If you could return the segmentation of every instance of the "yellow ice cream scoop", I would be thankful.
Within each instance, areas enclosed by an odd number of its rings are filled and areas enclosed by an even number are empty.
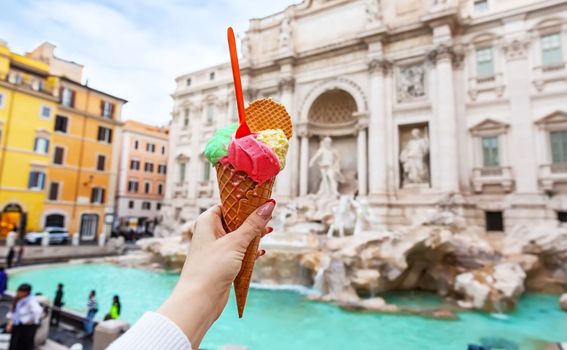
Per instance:
[[[281,170],[285,167],[287,150],[288,150],[288,140],[284,132],[280,129],[265,129],[257,132],[257,140],[261,142],[267,146],[276,154]]]

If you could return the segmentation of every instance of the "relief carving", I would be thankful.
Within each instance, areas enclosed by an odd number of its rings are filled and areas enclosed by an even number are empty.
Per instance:
[[[398,83],[397,92],[398,102],[424,97],[426,92],[425,89],[425,68],[423,64],[413,65],[400,68],[398,72]]]

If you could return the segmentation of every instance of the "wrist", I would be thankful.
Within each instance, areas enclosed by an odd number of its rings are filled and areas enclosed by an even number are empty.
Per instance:
[[[191,343],[193,348],[197,349],[199,345],[208,329],[210,328],[216,319],[215,308],[204,287],[196,284],[189,284],[185,285],[178,285],[174,290],[170,296],[157,311],[159,313],[173,321],[185,334]]]

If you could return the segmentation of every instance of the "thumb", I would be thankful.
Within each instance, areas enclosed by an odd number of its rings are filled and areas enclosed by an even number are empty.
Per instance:
[[[261,235],[268,222],[271,218],[275,205],[275,200],[270,199],[249,216],[239,228],[228,235],[244,252],[252,240],[257,236]]]

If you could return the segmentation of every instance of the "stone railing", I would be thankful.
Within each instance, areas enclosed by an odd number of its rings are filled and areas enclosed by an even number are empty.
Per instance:
[[[187,181],[183,181],[185,182],[178,182],[174,183],[173,192],[173,197],[176,198],[180,197],[183,198],[187,197],[187,193],[188,189]]]
[[[553,190],[554,186],[561,183],[567,183],[567,163],[559,163],[555,164],[548,164],[540,166],[539,180],[542,187],[544,191],[549,191]]]
[[[475,192],[479,193],[483,191],[484,186],[490,185],[495,186],[500,186],[504,192],[508,192],[512,191],[514,183],[514,178],[512,168],[508,166],[503,167],[489,167],[473,168],[472,180],[474,189]]]
[[[540,66],[534,67],[533,72],[533,83],[538,91],[542,91],[545,87],[546,84],[551,83],[556,81],[567,80],[567,75],[566,62],[557,64],[544,66]]]
[[[215,185],[212,181],[208,180],[210,181],[199,181],[197,191],[199,195],[205,195],[209,196],[213,194],[214,185]]]
[[[475,101],[480,93],[494,93],[498,97],[502,97],[504,93],[505,89],[504,77],[502,73],[497,73],[492,75],[486,76],[480,76],[470,77],[469,80],[468,92],[471,99]]]

